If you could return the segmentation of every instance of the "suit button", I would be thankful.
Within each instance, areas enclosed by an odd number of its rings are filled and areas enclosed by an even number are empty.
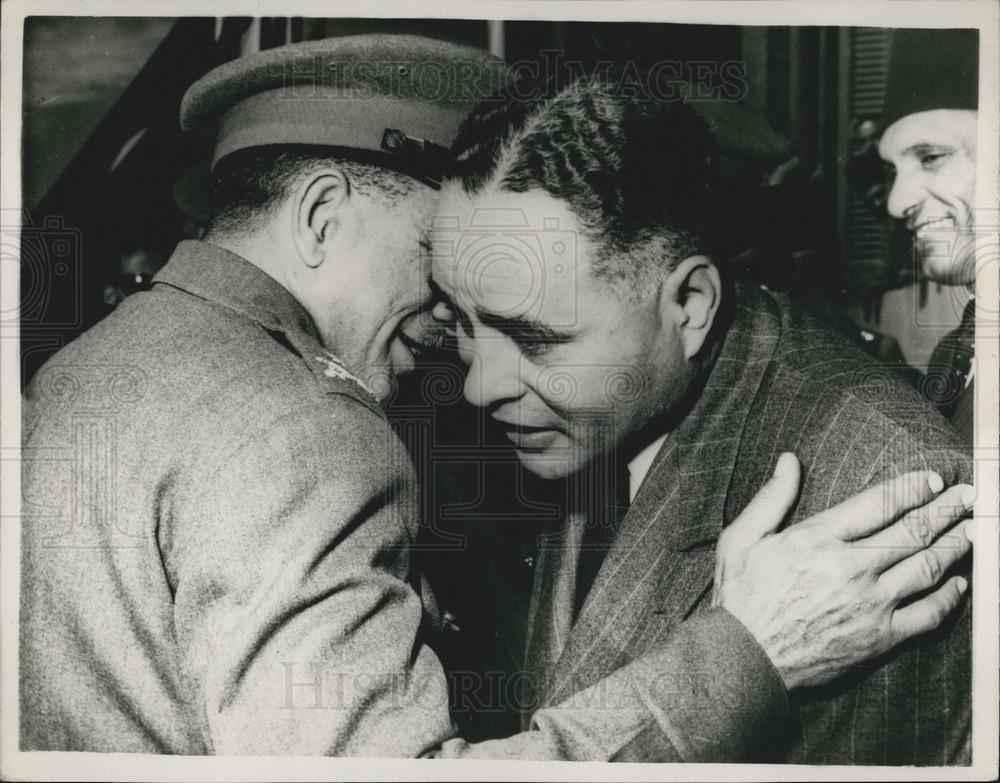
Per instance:
[[[527,556],[523,558],[524,565],[529,569],[533,569],[535,564],[535,558],[532,556]]]

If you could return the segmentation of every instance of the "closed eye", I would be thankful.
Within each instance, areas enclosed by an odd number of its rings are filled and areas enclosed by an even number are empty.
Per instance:
[[[555,341],[538,340],[531,338],[524,338],[520,339],[512,335],[511,339],[517,343],[523,355],[532,358],[537,358],[545,355],[555,348],[556,345],[561,344],[565,340]]]
[[[522,353],[529,358],[540,357],[552,350],[555,346],[568,342],[572,339],[571,335],[559,332],[546,325],[530,319],[521,317],[503,317],[479,310],[476,315],[484,325],[500,332],[517,344]]]

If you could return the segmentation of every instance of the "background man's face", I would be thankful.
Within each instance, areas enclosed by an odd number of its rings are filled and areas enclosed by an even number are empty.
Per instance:
[[[636,303],[626,302],[610,284],[590,274],[594,245],[581,233],[579,222],[566,204],[543,192],[496,193],[470,198],[453,185],[445,188],[432,234],[433,280],[453,304],[459,353],[469,369],[463,392],[470,403],[486,409],[504,429],[526,469],[546,478],[564,477],[642,428],[676,396],[675,363],[680,361],[678,339],[661,321],[654,295]]]
[[[914,237],[915,247],[921,256],[924,272],[932,279],[952,285],[974,282],[975,275],[973,217],[976,177],[976,145],[977,115],[975,111],[943,109],[907,115],[894,123],[883,133],[878,152],[896,171],[888,203],[889,211],[894,217],[905,220]]]
[[[146,290],[151,286],[152,279],[162,266],[165,259],[156,257],[152,252],[144,248],[136,248],[121,255],[119,265],[117,279],[110,281],[105,285],[103,293],[103,302],[113,308],[119,304],[128,296],[139,291]]]

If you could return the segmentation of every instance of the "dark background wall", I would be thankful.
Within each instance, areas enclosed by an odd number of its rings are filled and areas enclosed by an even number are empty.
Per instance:
[[[51,353],[108,312],[105,289],[121,275],[121,257],[140,250],[155,264],[164,260],[178,239],[198,234],[191,215],[203,172],[193,165],[208,154],[199,141],[183,137],[177,126],[179,100],[187,86],[207,70],[242,53],[293,41],[368,32],[408,32],[499,50],[509,62],[591,68],[603,61],[744,62],[746,89],[739,107],[778,135],[785,147],[767,156],[738,149],[730,155],[734,182],[734,235],[744,251],[738,265],[769,285],[796,290],[817,310],[887,333],[901,345],[906,359],[919,366],[962,308],[945,303],[928,322],[941,325],[936,331],[911,329],[909,308],[890,303],[888,319],[882,318],[886,291],[912,287],[904,296],[918,308],[942,306],[913,273],[906,241],[855,194],[848,177],[850,159],[872,146],[863,134],[880,113],[890,31],[867,28],[774,28],[667,24],[442,20],[251,18],[105,18],[31,17],[25,25],[22,276],[23,376],[25,383]]]

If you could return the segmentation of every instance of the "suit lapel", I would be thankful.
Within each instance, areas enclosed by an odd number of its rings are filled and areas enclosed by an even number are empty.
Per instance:
[[[570,634],[575,593],[576,571],[576,554],[583,536],[585,520],[581,514],[570,513],[556,527],[540,535],[527,632],[525,666],[527,675],[521,695],[522,702],[527,708],[521,716],[526,725],[536,707],[547,702],[551,675]]]
[[[779,334],[776,308],[757,291],[742,291],[731,325],[711,373],[695,406],[665,441],[621,526],[549,679],[543,703],[555,703],[609,674],[664,636],[694,609],[700,598],[710,591],[714,568],[714,544],[726,521],[726,503],[747,414],[760,386]],[[571,570],[564,553],[563,567],[572,578],[576,567]]]
[[[660,543],[670,534],[669,510],[676,502],[678,486],[672,466],[676,465],[676,445],[668,438],[649,472],[665,479],[648,482],[622,520],[618,532],[558,660],[549,685],[547,703],[554,703],[593,683],[606,673],[620,666],[620,656],[637,630],[655,589],[664,561],[671,554]]]

